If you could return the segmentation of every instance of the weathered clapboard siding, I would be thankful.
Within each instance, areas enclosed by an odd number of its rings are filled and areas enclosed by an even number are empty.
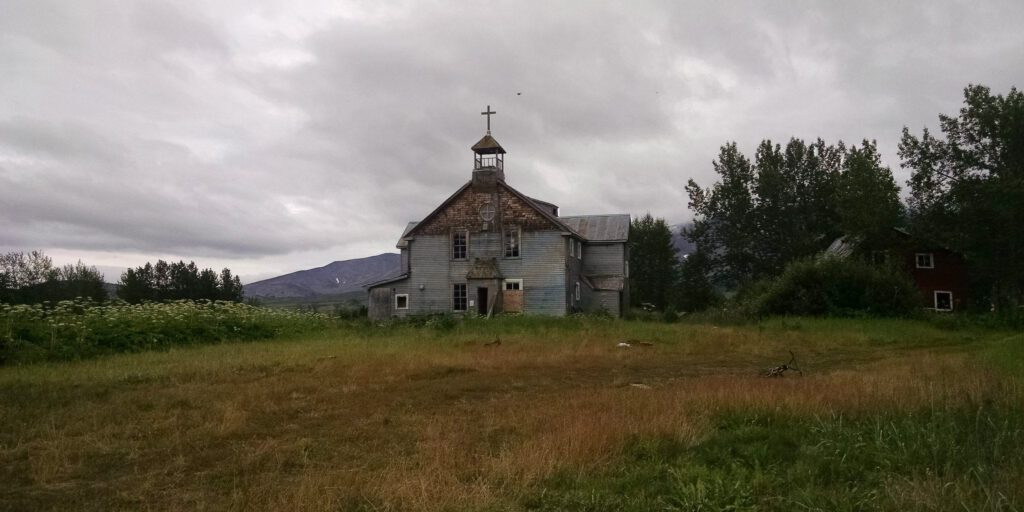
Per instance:
[[[562,233],[554,231],[522,232],[520,258],[504,258],[501,254],[501,234],[492,232],[470,234],[468,259],[464,261],[450,260],[450,238],[446,235],[418,235],[409,244],[410,277],[406,280],[410,295],[409,314],[421,314],[452,311],[453,284],[467,282],[466,276],[474,258],[496,257],[499,269],[503,277],[509,279],[523,279],[524,299],[523,312],[529,314],[565,315],[564,285],[565,281],[564,245]],[[468,291],[469,300],[475,300],[475,288]]]
[[[614,315],[621,315],[621,309],[620,298],[621,292],[610,290],[593,290],[588,306],[588,311],[597,312],[605,312]]]
[[[621,275],[624,273],[625,249],[625,243],[587,243],[584,247],[584,272],[589,275]]]
[[[572,245],[576,240],[566,236],[564,244],[565,250],[566,285],[565,288],[565,306],[569,312],[584,311],[587,298],[583,296],[584,289],[587,288],[582,278],[583,272],[583,264],[581,260],[574,255],[571,249]],[[579,282],[581,289],[581,299],[577,301],[575,297],[575,284]]]

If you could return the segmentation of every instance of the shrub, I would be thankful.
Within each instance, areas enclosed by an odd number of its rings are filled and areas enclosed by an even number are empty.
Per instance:
[[[870,315],[875,316],[910,316],[920,307],[920,295],[908,277],[896,268],[872,265],[855,259],[823,258],[811,260],[801,260],[788,264],[781,276],[757,283],[739,295],[740,306],[754,316],[777,315],[848,316]]]

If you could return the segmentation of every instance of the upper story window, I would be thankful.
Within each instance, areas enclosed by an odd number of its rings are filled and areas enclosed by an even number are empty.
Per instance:
[[[572,238],[569,238],[569,251],[569,256],[574,257],[578,259],[582,259],[582,243]]]
[[[508,227],[504,233],[504,257],[509,258],[519,257],[520,255],[521,235],[519,227]]]
[[[915,255],[916,263],[916,268],[923,269],[930,269],[934,268],[934,258],[932,253],[918,253]]]
[[[468,240],[469,238],[468,231],[464,230],[457,230],[452,233],[452,250],[451,252],[453,260],[463,260],[467,259],[468,249]]]
[[[581,241],[577,241],[576,243],[577,253],[576,255],[578,259],[582,260],[582,254],[583,246]]]

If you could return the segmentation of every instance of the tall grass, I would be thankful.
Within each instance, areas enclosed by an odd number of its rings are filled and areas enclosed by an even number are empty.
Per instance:
[[[0,364],[48,360],[76,359],[104,354],[168,348],[175,345],[216,342],[220,341],[265,339],[292,333],[305,332],[326,326],[329,318],[322,315],[260,308],[234,302],[214,301],[181,301],[132,305],[122,302],[98,304],[86,298],[52,304],[20,305],[0,304]]]
[[[1008,510],[1021,507],[1021,414],[1024,398],[1014,367],[994,366],[1013,333],[939,329],[922,321],[780,318],[745,326],[648,323],[580,317],[561,320],[537,318],[472,319],[446,326],[393,325],[319,330],[275,342],[213,344],[76,361],[0,367],[0,509],[159,510],[590,510],[851,509],[946,508]],[[789,349],[797,353],[805,377],[775,379],[757,377],[761,368],[787,361]],[[649,341],[652,346],[617,347],[626,339]]]

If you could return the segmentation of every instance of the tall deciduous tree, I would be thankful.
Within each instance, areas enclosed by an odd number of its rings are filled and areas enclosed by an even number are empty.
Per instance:
[[[686,188],[690,199],[690,207],[696,215],[694,226],[682,233],[704,251],[704,266],[709,269],[715,281],[728,287],[735,287],[751,281],[780,274],[788,262],[820,252],[840,234],[865,235],[893,227],[899,220],[899,197],[889,169],[881,165],[874,142],[865,141],[862,146],[849,149],[841,142],[832,146],[819,139],[811,144],[792,138],[784,147],[766,140],[758,146],[753,164],[741,154],[734,143],[723,145],[718,159],[713,164],[720,180],[706,190],[690,179]]]
[[[970,85],[964,90],[964,104],[957,116],[939,115],[942,138],[936,138],[926,128],[919,139],[905,127],[899,149],[903,167],[912,169],[910,210],[912,225],[916,231],[965,254],[974,272],[989,285],[998,309],[1011,310],[1020,303],[1024,292],[1024,94],[1013,87],[1005,96],[992,93],[988,86]]]
[[[632,221],[629,240],[630,290],[631,302],[635,305],[650,303],[659,308],[665,308],[671,305],[677,279],[677,265],[676,250],[672,242],[672,232],[663,218],[654,219],[649,213]]]

